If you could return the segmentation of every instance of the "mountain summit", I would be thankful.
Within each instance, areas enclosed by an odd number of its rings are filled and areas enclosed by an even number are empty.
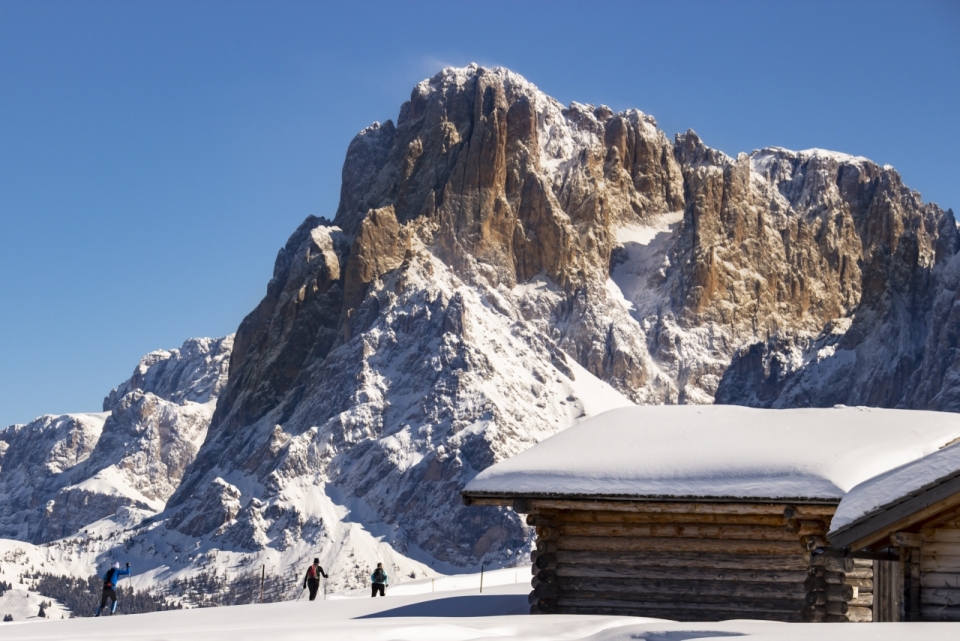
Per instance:
[[[934,309],[956,309],[958,232],[952,213],[922,202],[893,169],[845,154],[772,148],[733,158],[706,146],[692,130],[670,141],[647,114],[574,103],[565,108],[514,72],[473,66],[447,69],[417,85],[396,119],[364,129],[348,148],[336,218],[306,220],[280,252],[265,298],[237,330],[229,374],[205,442],[168,505],[168,526],[195,536],[222,537],[253,548],[312,537],[319,544],[324,530],[303,507],[305,491],[361,503],[367,518],[385,525],[394,548],[461,566],[513,560],[527,540],[514,514],[459,508],[457,490],[477,472],[595,411],[625,403],[739,403],[766,406],[855,404],[960,410],[960,397],[947,382],[959,372],[951,323]]]
[[[351,142],[344,162],[340,203],[334,219],[308,217],[279,252],[266,295],[235,332],[229,372],[202,445],[161,513],[148,523],[152,534],[224,550],[317,556],[348,585],[364,578],[352,551],[375,550],[374,540],[405,557],[441,568],[514,563],[530,545],[526,530],[515,514],[492,508],[463,509],[457,491],[481,470],[594,413],[630,403],[729,403],[768,407],[859,405],[959,411],[960,239],[954,217],[905,187],[896,171],[863,158],[819,150],[766,149],[731,157],[709,147],[691,130],[670,140],[645,113],[574,103],[565,107],[512,71],[473,66],[447,69],[417,85],[394,121],[369,126]],[[149,556],[151,544],[144,538],[131,541],[130,550]]]

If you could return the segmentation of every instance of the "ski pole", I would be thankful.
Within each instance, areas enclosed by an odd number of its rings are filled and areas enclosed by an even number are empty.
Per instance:
[[[298,602],[302,596],[306,588],[302,588],[302,589],[296,600],[296,602]]]

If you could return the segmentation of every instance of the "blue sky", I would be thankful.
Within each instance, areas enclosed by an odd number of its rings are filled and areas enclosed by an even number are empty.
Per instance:
[[[447,65],[480,64],[510,66],[559,100],[638,108],[655,116],[668,135],[693,127],[707,144],[731,154],[774,145],[797,149],[818,147],[854,153],[897,167],[909,185],[945,208],[960,208],[960,2],[448,2],[318,3],[288,2],[56,2],[7,0],[0,4],[0,426],[51,413],[99,410],[102,397],[130,374],[141,356],[152,349],[177,347],[186,337],[230,334],[264,294],[277,250],[305,216],[335,213],[343,155],[353,134],[372,122],[393,118],[415,83]]]

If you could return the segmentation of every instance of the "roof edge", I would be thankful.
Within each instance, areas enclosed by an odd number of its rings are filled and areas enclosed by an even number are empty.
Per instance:
[[[891,526],[909,527],[911,517],[936,504],[945,501],[951,496],[960,493],[960,470],[942,477],[894,500],[877,507],[859,518],[827,534],[827,538],[833,546],[846,547],[856,544],[857,549],[876,543],[887,535],[883,532]]]
[[[771,504],[839,505],[840,498],[808,497],[752,497],[685,495],[667,495],[595,494],[534,492],[493,492],[460,490],[461,497],[465,500],[484,500],[509,502],[517,499],[538,500],[620,501],[627,502],[728,503]]]

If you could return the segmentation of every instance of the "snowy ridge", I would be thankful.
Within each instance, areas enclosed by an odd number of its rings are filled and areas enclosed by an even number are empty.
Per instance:
[[[0,433],[0,535],[35,542],[49,541],[76,533],[86,525],[113,514],[123,506],[155,512],[161,511],[202,443],[216,403],[216,394],[225,382],[232,338],[189,340],[178,350],[152,352],[143,359],[130,378],[105,399],[105,413],[40,417],[27,425],[11,426]]]

